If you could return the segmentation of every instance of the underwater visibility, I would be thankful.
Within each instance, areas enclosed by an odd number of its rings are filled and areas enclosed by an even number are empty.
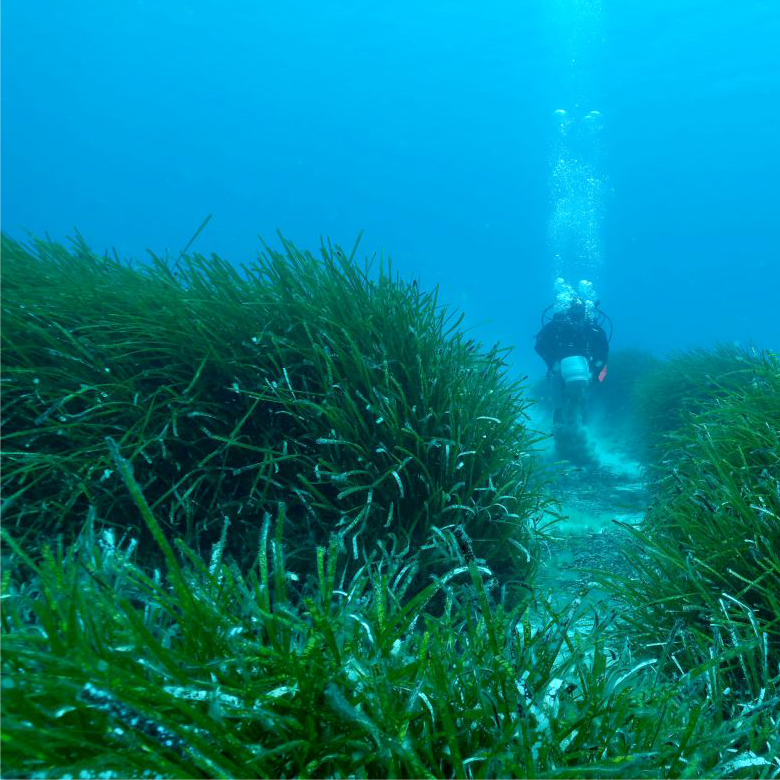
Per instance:
[[[178,0],[56,4],[9,1],[2,7],[2,141],[0,537],[2,543],[1,778],[288,778],[307,777],[780,778],[780,344],[776,182],[780,176],[780,7],[767,2],[555,0],[381,4]]]

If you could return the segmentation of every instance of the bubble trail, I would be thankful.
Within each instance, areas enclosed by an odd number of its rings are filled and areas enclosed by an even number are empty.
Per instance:
[[[602,163],[602,131],[604,119],[601,111],[591,107],[595,97],[593,59],[603,38],[601,0],[558,0],[551,3],[554,26],[558,27],[560,59],[563,73],[561,92],[568,97],[568,108],[558,108],[553,113],[553,127],[550,157],[550,186],[551,205],[548,223],[548,240],[552,262],[553,279],[576,285],[578,280],[589,279],[598,284],[604,257],[602,224],[604,217],[605,179]]]

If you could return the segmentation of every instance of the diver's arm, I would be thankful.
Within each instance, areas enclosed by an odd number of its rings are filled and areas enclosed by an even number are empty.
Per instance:
[[[547,365],[548,369],[552,368],[556,359],[557,333],[557,329],[551,321],[540,330],[536,337],[535,348],[536,353],[544,360]]]
[[[600,327],[594,327],[591,334],[590,347],[593,363],[599,370],[607,363],[609,352],[609,344],[604,330]]]

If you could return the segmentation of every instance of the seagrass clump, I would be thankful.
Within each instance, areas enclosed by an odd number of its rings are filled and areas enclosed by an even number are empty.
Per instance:
[[[730,344],[721,344],[710,349],[701,347],[678,351],[662,360],[647,361],[646,369],[637,374],[632,400],[637,422],[637,432],[643,446],[643,457],[650,465],[659,461],[667,436],[686,424],[690,416],[714,400],[723,397],[733,389],[741,387],[751,374],[744,369],[751,367],[757,359],[755,351]]]
[[[92,252],[80,238],[69,248],[41,239],[24,244],[3,236],[2,348],[3,352],[3,518],[5,526],[32,550],[40,538],[73,537],[87,512],[119,533],[141,531],[140,545],[155,550],[133,506],[117,498],[118,477],[105,442],[111,436],[130,463],[167,536],[180,538],[199,552],[209,549],[229,521],[232,550],[240,560],[252,560],[264,514],[286,504],[289,554],[305,563],[333,531],[355,562],[362,547],[384,538],[419,551],[436,538],[446,539],[453,555],[513,561],[519,579],[535,565],[528,525],[546,500],[534,480],[531,454],[534,439],[523,423],[527,403],[520,383],[507,378],[501,349],[483,349],[462,332],[459,321],[438,304],[436,295],[394,276],[389,264],[360,266],[353,255],[327,244],[316,257],[282,240],[282,252],[266,246],[253,265],[238,270],[217,256],[180,256],[175,263],[155,256],[136,266]]]
[[[732,692],[742,689],[763,698],[776,682],[780,665],[780,362],[775,354],[758,352],[732,365],[728,380],[715,394],[710,387],[700,393],[696,406],[666,435],[658,453],[654,500],[641,529],[631,531],[638,544],[630,556],[635,568],[634,578],[613,579],[613,587],[628,601],[633,629],[648,642],[666,641],[674,649],[668,658],[689,669],[726,654],[731,656],[725,677]],[[723,351],[713,352],[712,363],[723,360]],[[703,352],[695,360],[707,363]]]

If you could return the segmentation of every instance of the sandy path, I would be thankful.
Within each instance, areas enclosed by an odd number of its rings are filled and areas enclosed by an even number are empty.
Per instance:
[[[547,528],[550,538],[543,543],[542,565],[537,582],[537,589],[540,594],[549,594],[554,603],[564,605],[579,595],[591,602],[608,608],[608,595],[592,581],[592,570],[604,569],[613,572],[628,572],[627,564],[620,552],[620,546],[628,534],[615,521],[637,525],[642,519],[649,498],[637,463],[617,457],[602,461],[602,466],[596,469],[585,469],[560,466],[552,485],[553,492],[562,498],[561,511],[563,517]]]

